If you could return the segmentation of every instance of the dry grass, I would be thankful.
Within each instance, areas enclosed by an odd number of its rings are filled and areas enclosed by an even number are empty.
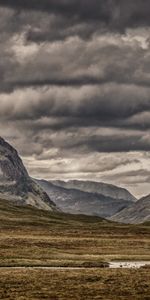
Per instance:
[[[72,266],[81,265],[85,263],[100,263],[103,261],[109,261],[114,259],[141,260],[150,260],[150,251],[149,226],[143,225],[136,226],[126,225],[121,225],[105,221],[97,217],[73,216],[62,214],[55,214],[36,210],[32,208],[26,208],[16,207],[11,204],[1,201],[0,206],[1,219],[0,224],[0,266],[13,265],[13,266],[22,265],[27,265]]]
[[[26,269],[18,270],[1,268],[5,266],[93,266],[100,266],[102,262],[109,261],[114,259],[139,260],[150,260],[150,253],[149,224],[139,225],[121,225],[105,221],[96,217],[74,216],[38,211],[32,208],[26,208],[16,207],[3,201],[0,201],[0,275],[0,299],[24,300],[37,299],[48,299],[52,300],[61,299],[69,300],[73,299],[90,300],[96,299],[115,300],[146,300],[150,299],[150,268],[142,268],[139,270],[128,270],[124,269],[116,270],[106,269],[64,270],[44,270]]]
[[[44,299],[55,300],[92,300],[96,299],[111,300],[123,300],[127,299],[132,300],[146,300],[150,299],[150,273],[143,269],[137,270],[127,270],[123,269],[119,270],[103,269],[98,269],[74,270],[70,271],[66,270],[65,271],[33,270],[19,270],[14,271],[1,269],[0,286],[0,291],[1,299],[22,300],[38,299],[40,300]]]

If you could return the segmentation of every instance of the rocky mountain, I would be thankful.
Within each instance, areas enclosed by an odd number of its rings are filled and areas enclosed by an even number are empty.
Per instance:
[[[46,193],[35,181],[30,178],[26,169],[23,164],[23,163],[16,150],[9,144],[5,140],[0,137],[0,198],[3,199],[10,200],[17,204],[22,205],[31,205],[36,207],[40,209],[51,210],[56,210],[56,205],[51,201],[49,197]]]
[[[13,147],[0,137],[0,198],[4,200],[8,200],[18,205],[31,205],[37,208],[45,210],[56,211],[61,210],[66,213],[90,215],[99,216],[103,218],[107,218],[114,221],[125,223],[141,223],[150,221],[150,195],[137,201],[135,197],[127,190],[116,186],[104,183],[89,181],[83,181],[73,180],[65,182],[66,181],[54,181],[36,180],[31,178],[23,164],[23,163],[17,152]]]
[[[116,200],[120,199],[133,202],[137,201],[137,199],[127,190],[123,188],[113,185],[105,183],[98,182],[92,181],[85,181],[73,180],[67,181],[55,180],[56,181],[51,181],[54,185],[68,189],[75,189],[86,192],[91,193],[95,193],[109,197],[113,198]]]
[[[77,214],[83,214],[88,215],[99,216],[103,218],[106,218],[111,216],[124,208],[129,207],[134,202],[130,199],[131,200],[125,199],[115,199],[112,197],[103,195],[96,192],[87,192],[76,189],[70,188],[66,188],[56,185],[54,185],[54,183],[43,180],[37,180],[37,182],[46,192],[52,200],[62,211],[66,213]]]
[[[150,195],[147,196],[139,200],[131,206],[124,209],[118,213],[111,217],[111,220],[118,222],[133,224],[146,222],[149,221],[150,221]]]

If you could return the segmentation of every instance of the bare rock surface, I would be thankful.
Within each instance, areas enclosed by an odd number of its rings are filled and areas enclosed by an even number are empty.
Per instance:
[[[20,205],[31,205],[36,207],[40,209],[51,210],[57,210],[56,206],[51,200],[44,190],[33,180],[30,177],[26,169],[23,164],[23,163],[16,150],[2,138],[0,136],[0,198],[13,201]]]

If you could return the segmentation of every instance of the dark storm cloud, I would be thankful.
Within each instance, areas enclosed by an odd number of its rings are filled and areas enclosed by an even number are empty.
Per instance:
[[[1,0],[0,3],[1,5],[6,6],[13,8],[28,10],[32,9],[33,10],[39,10],[57,14],[64,14],[72,17],[74,16],[82,19],[91,20],[100,19],[104,22],[109,24],[112,20],[117,23],[128,23],[132,25],[142,24],[149,23],[149,12],[150,6],[149,1],[145,0],[128,1],[120,0],[60,0],[24,0],[26,1],[18,0],[13,1],[9,0]]]
[[[86,139],[80,142],[76,147],[78,146],[79,148],[83,146],[87,146],[88,151],[91,150],[91,151],[100,152],[119,152],[138,151],[150,151],[150,144],[148,141],[144,140],[142,134],[141,136],[137,136],[133,134],[128,136],[121,135],[120,131],[120,136],[116,136],[114,135],[106,137],[97,136],[97,137],[94,136],[89,139]]]
[[[21,58],[18,59],[18,53],[15,53],[15,48],[9,51],[7,50],[8,63],[4,65],[3,54],[0,60],[4,66],[5,77],[0,81],[0,89],[9,91],[17,88],[45,86],[47,85],[68,86],[74,86],[79,87],[85,85],[100,85],[112,82],[119,84],[135,85],[148,87],[150,86],[149,67],[149,46],[144,50],[138,42],[124,42],[119,34],[114,36],[108,34],[103,36],[98,37],[87,42],[82,41],[78,38],[73,38],[65,42],[60,42],[48,45],[38,46],[34,44],[28,45],[22,37],[22,41],[18,41],[17,49],[21,48],[22,52],[27,50],[27,59]],[[38,47],[31,55],[28,55],[28,48],[30,52],[30,48]]]
[[[86,0],[42,0],[38,1],[34,0],[29,1],[15,0],[14,1],[8,0],[1,0],[0,5],[4,7],[8,7],[16,10],[17,12],[24,11],[30,12],[30,10],[45,13],[45,18],[48,18],[46,14],[58,16],[52,23],[47,23],[47,26],[44,26],[44,22],[38,24],[37,20],[37,26],[29,28],[27,32],[27,40],[39,42],[49,40],[62,40],[69,36],[78,35],[84,39],[89,38],[92,34],[104,31],[116,31],[123,32],[127,28],[135,28],[138,26],[149,26],[150,24],[149,12],[150,8],[150,3],[146,0],[129,1],[119,0]],[[28,24],[32,23],[31,20]]]
[[[81,154],[88,153],[95,153],[99,152],[104,153],[123,152],[136,151],[150,151],[150,145],[149,134],[138,131],[134,131],[130,132],[122,130],[108,129],[102,128],[98,130],[97,128],[89,129],[88,128],[83,130],[79,129],[75,131],[67,130],[63,131],[51,136],[50,141],[55,147],[64,150],[72,152],[76,152]],[[46,138],[48,134],[45,133],[45,137],[43,136],[46,143],[47,143],[46,148],[49,148],[50,144],[48,147],[49,142]]]
[[[121,178],[122,182],[125,183],[129,184],[130,183],[136,184],[139,183],[137,184],[145,183],[149,183],[150,177],[150,171],[149,171],[145,169],[138,169],[136,170],[132,170],[124,172],[118,172],[118,174],[114,174],[109,176],[110,179],[114,179],[116,180],[117,178]]]
[[[1,5],[6,6],[13,8],[27,10],[25,9],[30,10],[30,9],[35,10],[45,11],[50,13],[61,14],[72,17],[74,16],[79,19],[84,19],[88,20],[99,19],[103,20],[105,22],[109,22],[112,16],[112,9],[116,3],[117,6],[117,1],[105,0],[93,0],[92,2],[87,0],[38,0],[40,1],[32,0],[25,0],[27,1],[17,0],[13,1],[9,0],[1,0],[0,3]]]
[[[38,123],[37,127],[32,121],[28,122],[24,122],[18,121],[18,125],[22,132],[30,132],[29,139],[36,145],[42,145],[41,149],[50,149],[54,148],[59,149],[59,153],[55,153],[57,157],[65,153],[68,158],[70,154],[74,156],[77,153],[81,155],[93,153],[104,153],[127,152],[146,151],[150,151],[150,139],[149,132],[137,131],[136,130],[130,131],[122,130],[122,129],[98,127],[83,127],[85,128],[75,126],[73,127],[63,127],[58,130],[54,127],[50,125],[49,128],[43,128]],[[29,150],[27,145],[27,151],[30,151],[32,154],[32,146]],[[37,155],[40,154],[38,149]]]
[[[35,87],[48,85],[69,86],[93,85],[114,82],[120,84],[125,83],[129,85],[134,83],[143,86],[150,86],[149,69],[149,46],[144,50],[138,42],[126,43],[117,35],[103,34],[103,39],[99,41],[99,36],[84,42],[74,36],[80,36],[81,31],[86,37],[86,30],[90,30],[91,33],[97,31],[97,24],[93,19],[92,23],[78,23],[78,18],[72,19],[65,19],[63,14],[64,10],[60,8],[61,15],[50,15],[46,12],[44,13],[39,10],[32,11],[28,8],[34,8],[34,3],[18,1],[10,2],[10,4],[15,7],[27,5],[28,11],[15,11],[4,9],[0,9],[0,16],[1,46],[0,61],[1,73],[0,90],[9,92],[17,88],[21,88],[31,86]],[[38,42],[38,33],[45,44],[49,38],[52,42],[55,38],[59,41],[54,51],[47,52],[51,45],[39,47],[38,51],[31,55],[30,59],[24,60],[24,63],[17,60],[17,55],[7,42],[11,37],[18,35],[13,43],[17,43],[17,39],[22,35],[22,45],[25,49],[33,44],[27,43],[26,39],[30,39],[32,32],[36,36],[34,41]],[[66,7],[73,5],[77,6],[77,1],[69,1],[59,2],[47,1],[47,4],[58,7],[60,3]],[[106,8],[106,12],[114,10],[107,7],[107,0],[104,6],[104,1],[91,1],[87,6],[92,4],[92,8],[94,11],[96,3],[100,3]],[[44,0],[42,5],[39,1],[36,8],[42,8],[44,4]],[[82,6],[79,2],[79,14],[82,15]],[[71,40],[66,42],[62,40],[68,36]],[[132,5],[125,5],[125,9],[132,8]],[[109,1],[111,6],[114,1]],[[112,39],[112,43],[108,41]]]
[[[25,160],[32,174],[47,178],[52,177],[71,178],[104,180],[116,183],[133,184],[133,191],[137,183],[148,183],[141,189],[141,184],[138,193],[149,189],[148,184],[149,177],[148,170],[150,143],[150,27],[150,4],[148,0],[127,1],[119,0],[22,0],[0,0],[0,134],[16,147]]]
[[[85,21],[81,23],[78,23],[76,19],[70,19],[62,17],[58,16],[60,17],[53,16],[53,22],[51,22],[45,26],[41,26],[37,28],[29,28],[26,32],[26,38],[27,42],[43,43],[48,42],[58,41],[62,41],[70,37],[77,36],[84,40],[87,40],[91,38],[93,34],[99,33],[104,31],[104,28],[99,26],[98,25],[96,21],[91,23],[86,23]]]
[[[150,89],[136,86],[132,86],[112,84],[106,84],[99,86],[84,86],[79,88],[71,87],[61,87],[53,86],[46,89],[36,89],[16,90],[14,93],[6,95],[1,95],[1,109],[0,114],[2,118],[11,119],[39,119],[43,117],[60,117],[76,118],[75,122],[79,119],[86,119],[86,117],[89,124],[93,125],[94,120],[105,122],[114,121],[118,126],[122,119],[122,121],[139,113],[150,110],[150,104],[149,97]]]

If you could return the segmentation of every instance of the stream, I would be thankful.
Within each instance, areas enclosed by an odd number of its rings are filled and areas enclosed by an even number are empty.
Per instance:
[[[114,261],[109,263],[109,268],[125,268],[130,269],[135,268],[139,268],[149,265],[150,267],[150,261]]]
[[[98,267],[63,267],[41,266],[2,266],[4,267],[0,267],[0,269],[15,269],[13,270],[20,269],[30,269],[52,270],[76,270],[93,269],[98,269]],[[150,261],[111,261],[113,262],[109,262],[109,267],[107,268],[113,269],[117,269],[124,268],[128,269],[139,268],[146,266],[149,266],[150,268]]]

